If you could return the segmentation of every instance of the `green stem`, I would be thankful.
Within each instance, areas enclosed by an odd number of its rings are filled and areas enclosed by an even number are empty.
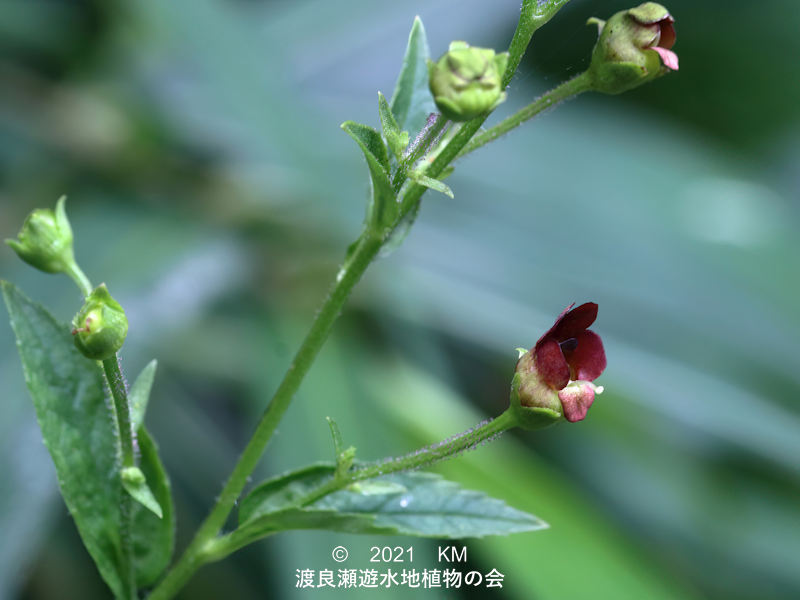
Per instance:
[[[322,345],[349,294],[382,246],[382,240],[367,232],[359,240],[354,251],[340,271],[333,287],[262,418],[211,512],[200,527],[183,555],[149,596],[149,600],[165,600],[172,597],[204,562],[224,556],[225,541],[229,536],[214,539],[221,529],[280,420]],[[522,15],[510,47],[509,65],[504,76],[504,87],[508,84],[520,62],[533,33],[553,15],[558,8],[539,9],[539,0],[524,0]],[[488,115],[483,115],[465,123],[436,157],[425,174],[436,179],[455,158],[481,126]],[[427,188],[418,184],[410,184],[402,197],[397,224],[416,207]],[[392,183],[396,192],[401,189],[407,178],[407,169],[399,168]],[[568,0],[552,0],[546,6],[562,5]],[[502,424],[506,418],[502,415],[490,423]],[[438,127],[444,127],[445,119],[439,118],[436,123]],[[432,139],[429,132],[425,137]],[[399,464],[391,463],[399,469]]]
[[[131,424],[130,410],[124,378],[120,368],[118,356],[114,356],[101,362],[113,400],[119,431],[122,454],[122,468],[135,466],[135,458],[132,425]]]
[[[503,89],[507,88],[516,72],[537,27],[532,17],[537,0],[524,0],[522,5],[520,17],[515,31],[508,49],[509,55],[509,60],[503,78],[502,85]]]
[[[592,86],[590,77],[584,72],[562,83],[535,100],[531,103],[491,128],[477,135],[463,148],[458,157],[464,156],[494,140],[534,117],[544,110],[552,107],[569,98],[590,90]]]
[[[441,442],[402,456],[365,465],[345,473],[341,477],[335,478],[311,492],[296,503],[297,507],[308,506],[323,497],[352,483],[402,471],[411,470],[453,457],[466,450],[473,449],[483,442],[493,438],[517,425],[517,419],[509,409],[495,418]]]
[[[199,566],[204,563],[215,544],[214,538],[222,528],[283,415],[326,339],[347,298],[381,247],[381,240],[366,232],[359,239],[354,250],[340,269],[335,282],[289,368],[257,426],[254,434],[240,457],[211,512],[200,527],[183,555],[164,579],[149,596],[150,600],[161,600],[172,597],[184,584]]]
[[[392,186],[395,194],[399,193],[408,176],[408,172],[420,158],[425,155],[443,131],[450,121],[441,114],[436,114],[433,118],[433,120],[428,122],[412,145],[412,148],[409,154],[398,167],[392,182]]]
[[[91,293],[93,289],[89,279],[77,264],[73,261],[69,268],[69,269],[66,273],[75,283],[81,291],[85,297],[88,297]]]
[[[442,442],[402,456],[363,466],[335,476],[294,503],[292,508],[304,507],[355,482],[365,480],[400,471],[415,469],[442,460],[456,456],[462,452],[476,447],[485,441],[495,437],[518,424],[517,419],[510,409],[493,419]],[[264,537],[264,522],[260,519],[257,531],[245,526],[215,540],[207,546],[205,557],[207,562],[220,560],[237,550]],[[277,519],[275,533],[280,531]]]
[[[135,466],[135,456],[129,404],[124,380],[117,355],[101,362],[113,402],[119,433],[123,468]],[[133,599],[138,598],[134,567],[132,533],[133,505],[133,498],[123,489],[120,501],[120,535],[124,565],[124,583],[129,598]]]

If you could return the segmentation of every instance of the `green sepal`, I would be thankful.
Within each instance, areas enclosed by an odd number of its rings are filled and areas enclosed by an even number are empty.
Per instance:
[[[110,294],[105,284],[101,284],[92,291],[73,320],[73,342],[80,352],[88,358],[95,360],[105,360],[114,356],[117,351],[123,346],[128,330],[128,322],[123,308]]]
[[[455,198],[451,189],[441,181],[427,176],[423,174],[413,171],[409,173],[410,178],[416,183],[423,186],[443,194],[451,198]]]
[[[390,149],[399,162],[402,158],[403,154],[409,143],[409,133],[406,131],[401,131],[392,112],[388,102],[382,93],[378,91],[379,105],[379,114],[381,122],[383,134]]]
[[[146,478],[141,470],[137,467],[126,467],[121,470],[121,477],[123,488],[128,492],[131,497],[160,518],[164,516],[161,508],[153,493],[147,484]]]
[[[157,360],[154,359],[145,367],[137,377],[130,389],[128,396],[130,405],[132,427],[133,431],[138,431],[143,424],[157,367]]]
[[[510,406],[512,413],[515,417],[519,426],[525,429],[534,430],[545,428],[562,421],[562,414],[554,410],[543,407],[531,407],[523,406],[520,401],[519,392],[520,386],[522,382],[522,375],[516,372],[512,380],[510,396]]]
[[[399,213],[399,207],[394,194],[388,173],[389,165],[387,151],[379,133],[371,127],[350,121],[341,124],[342,129],[359,145],[367,162],[370,173],[372,186],[370,203],[368,207],[366,221],[369,228],[382,234],[387,233],[389,228],[395,221]]]

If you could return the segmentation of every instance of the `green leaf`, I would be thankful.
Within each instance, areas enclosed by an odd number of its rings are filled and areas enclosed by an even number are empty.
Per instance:
[[[359,482],[345,489],[331,494],[304,508],[293,507],[292,504],[329,479],[334,469],[332,465],[318,464],[271,480],[254,489],[242,502],[240,516],[241,529],[246,532],[274,532],[284,521],[283,511],[291,511],[289,521],[302,521],[305,517],[317,528],[341,530],[344,524],[354,533],[391,533],[425,537],[458,538],[505,534],[542,529],[548,526],[536,517],[509,507],[503,502],[476,491],[464,490],[457,484],[443,479],[438,475],[419,472],[397,473],[366,482]],[[327,514],[323,520],[311,515],[320,512]],[[353,521],[354,515],[367,518]],[[298,512],[306,514],[303,518]]]
[[[422,203],[418,202],[404,215],[402,219],[392,231],[381,249],[381,256],[385,257],[393,253],[396,249],[400,247],[410,231],[419,213],[419,211]]]
[[[333,439],[335,455],[338,457],[343,450],[343,441],[341,433],[338,426],[334,420],[330,417],[326,417],[331,433],[332,439]]]
[[[280,510],[289,506],[304,496],[312,489],[320,485],[330,478],[335,471],[335,465],[328,463],[317,463],[301,469],[280,475],[261,484],[251,491],[240,503],[239,516],[240,525],[266,514]]]
[[[173,552],[175,527],[174,511],[169,480],[158,455],[158,447],[144,427],[138,429],[137,438],[140,454],[140,467],[163,513],[161,519],[139,504],[134,505],[132,539],[137,582],[139,586],[147,586],[153,584],[168,566]]]
[[[119,531],[119,510],[122,488],[119,473],[119,451],[114,422],[106,402],[102,371],[96,362],[84,358],[75,347],[67,325],[58,323],[46,309],[29,299],[10,283],[2,282],[2,291],[16,337],[27,385],[31,395],[44,441],[54,462],[62,496],[75,522],[84,544],[96,564],[101,575],[116,596],[123,597],[124,579],[120,568],[122,552]]]
[[[412,171],[410,174],[411,179],[415,182],[428,188],[441,193],[454,199],[454,195],[451,189],[441,181]]]
[[[359,144],[368,161],[374,160],[388,178],[389,162],[387,150],[380,135],[376,130],[369,126],[351,121],[346,121],[340,127]]]
[[[383,133],[387,141],[389,147],[394,154],[398,161],[402,159],[402,156],[409,143],[409,133],[406,131],[401,131],[396,121],[389,105],[384,95],[378,91],[379,103],[379,112]]]
[[[313,510],[298,508],[287,508],[276,512],[267,514],[250,522],[235,533],[252,542],[278,531],[316,529],[358,534],[372,533],[390,535],[399,533],[394,527],[380,525],[373,514],[348,514],[332,510]]]
[[[153,384],[157,366],[157,360],[152,360],[142,371],[136,379],[131,388],[128,395],[130,406],[132,427],[134,431],[138,431],[143,424],[150,395],[151,389]]]
[[[379,231],[383,231],[396,219],[399,209],[389,178],[388,171],[389,165],[387,152],[379,133],[370,127],[347,120],[341,127],[360,147],[366,159],[370,173],[372,186],[370,202],[367,213],[367,225]]]
[[[122,483],[123,487],[133,499],[157,516],[160,519],[163,515],[161,508],[153,493],[147,483],[146,477],[138,467],[128,467],[122,469]]]
[[[391,101],[391,108],[400,129],[415,132],[421,130],[425,123],[429,114],[437,110],[428,86],[428,74],[427,61],[429,57],[429,50],[424,27],[420,18],[416,17],[412,26],[404,59]]]

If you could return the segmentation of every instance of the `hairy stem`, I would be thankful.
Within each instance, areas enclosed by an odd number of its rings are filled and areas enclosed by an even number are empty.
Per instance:
[[[130,410],[124,378],[120,368],[118,356],[114,356],[101,362],[114,405],[114,409],[119,431],[123,468],[135,466],[134,438],[131,423]],[[123,580],[128,598],[133,599],[138,598],[134,567],[132,540],[133,498],[123,489],[120,500],[120,535],[124,565]]]
[[[434,462],[454,457],[466,450],[472,449],[484,442],[494,438],[517,424],[516,417],[508,410],[497,417],[441,442],[402,456],[362,466],[344,473],[338,473],[325,483],[313,490],[293,504],[293,508],[308,506],[322,498],[353,483],[400,471],[411,470],[428,465]],[[256,530],[245,526],[214,540],[209,544],[205,558],[209,562],[222,559],[237,550],[264,537],[263,521]]]
[[[401,189],[408,176],[408,171],[413,168],[414,164],[432,148],[443,133],[449,122],[443,115],[434,113],[429,116],[428,121],[417,137],[412,143],[408,154],[399,165],[392,182],[393,191],[397,194]]]
[[[463,149],[458,156],[462,157],[496,139],[534,117],[544,110],[548,109],[569,98],[590,90],[592,86],[588,74],[584,72],[562,83],[538,98],[528,105],[491,128],[475,136]]]
[[[283,415],[330,332],[334,323],[350,293],[380,249],[382,241],[367,232],[360,237],[354,250],[342,266],[336,280],[277,390],[261,418],[251,439],[240,457],[211,512],[202,524],[181,558],[162,582],[148,597],[152,600],[171,598],[184,584],[197,568],[207,560],[206,556],[217,534],[221,529]]]
[[[286,374],[260,421],[253,436],[241,456],[211,512],[202,524],[182,556],[167,575],[149,596],[149,600],[165,600],[171,598],[203,563],[225,556],[226,540],[238,532],[216,538],[261,456],[277,425],[327,337],[340,311],[353,288],[381,248],[384,240],[367,230],[359,239],[354,250],[341,269],[332,288]],[[556,10],[568,0],[550,0],[542,10],[538,0],[524,0],[520,20],[509,50],[510,58],[504,77],[504,87],[510,81],[523,56],[533,34]],[[485,121],[487,114],[466,122],[436,157],[426,172],[428,176],[435,178],[455,159]],[[427,188],[418,184],[410,184],[400,200],[400,209],[396,226],[415,209]],[[430,144],[441,132],[447,120],[440,117],[433,123],[420,142]],[[399,168],[393,183],[394,191],[399,192],[407,177],[407,169]],[[489,423],[494,427],[502,425],[507,417],[506,413]],[[405,469],[397,462],[395,470]],[[359,476],[366,478],[370,471],[366,471]],[[240,547],[249,541],[239,540]],[[544,11],[548,13],[545,19],[540,13]]]
[[[438,443],[405,455],[365,465],[345,473],[340,477],[335,477],[330,481],[311,492],[296,503],[298,507],[308,506],[321,498],[354,482],[366,480],[400,471],[413,470],[443,460],[451,458],[466,450],[474,449],[483,442],[494,438],[517,424],[517,420],[511,411],[507,410],[495,418]]]

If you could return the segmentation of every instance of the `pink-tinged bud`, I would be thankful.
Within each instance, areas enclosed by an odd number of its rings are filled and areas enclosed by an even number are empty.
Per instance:
[[[678,70],[678,56],[671,50],[676,40],[674,19],[663,5],[652,2],[646,2],[634,8],[616,13],[606,21],[590,18],[589,23],[598,25],[599,38],[595,46],[588,72],[592,80],[593,89],[602,93],[616,94],[629,90],[671,71]]]
[[[540,428],[564,419],[571,423],[584,419],[595,396],[603,390],[590,382],[601,375],[606,366],[606,359],[602,342],[599,336],[587,328],[596,320],[598,308],[596,303],[586,303],[574,309],[570,306],[561,313],[551,328],[539,339],[534,347],[520,357],[512,385],[511,404],[522,425],[527,428]]]

